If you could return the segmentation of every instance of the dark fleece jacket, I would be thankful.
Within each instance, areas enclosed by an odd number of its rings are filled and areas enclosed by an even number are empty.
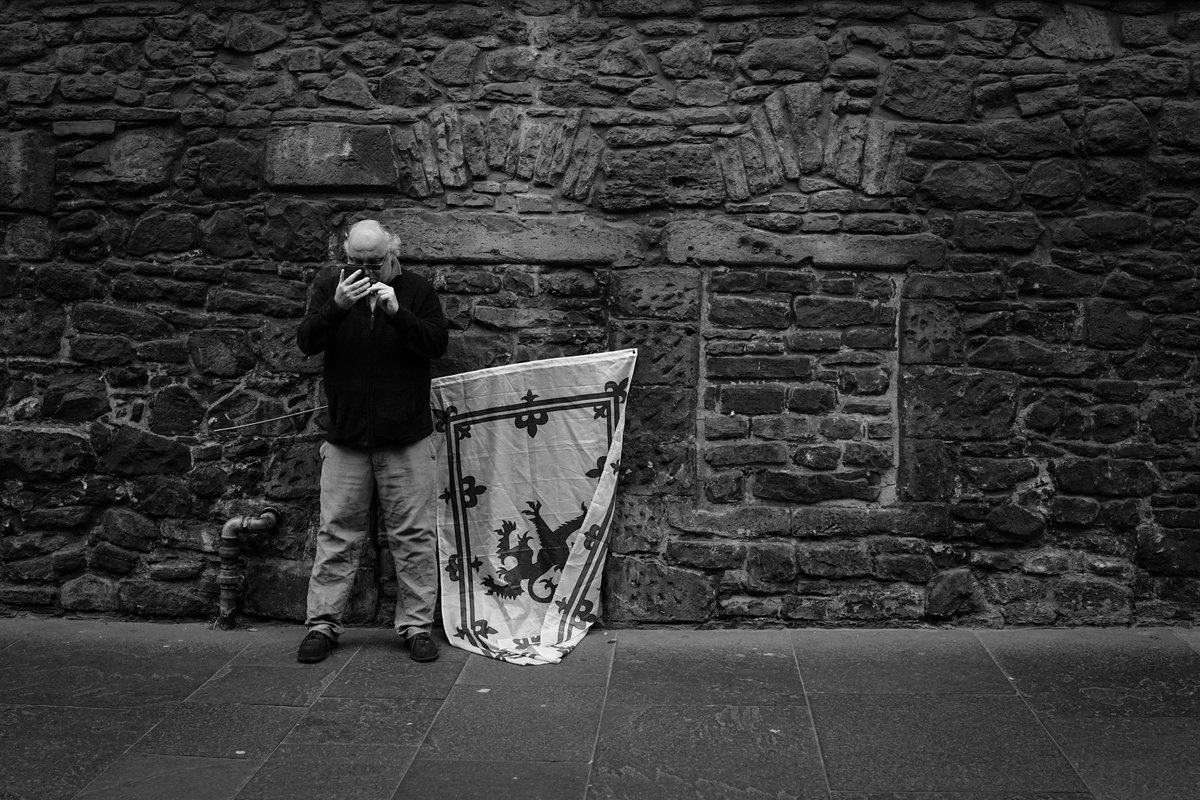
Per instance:
[[[337,444],[360,445],[408,444],[428,436],[434,430],[429,399],[431,375],[429,362],[445,354],[449,335],[440,302],[428,280],[406,271],[388,282],[395,290],[400,310],[390,317],[379,306],[372,313],[365,298],[344,312],[333,303],[340,267],[324,269],[314,281],[306,316],[299,325],[297,337],[300,349],[309,356],[324,352],[324,385],[329,405],[328,441]]]

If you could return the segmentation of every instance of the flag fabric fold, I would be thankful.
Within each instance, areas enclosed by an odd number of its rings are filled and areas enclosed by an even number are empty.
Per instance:
[[[623,437],[624,412],[636,357],[635,349],[508,365],[435,379],[431,392],[436,424],[436,467],[441,491],[437,512],[442,620],[449,641],[465,650],[519,664],[558,663],[583,637],[597,617],[601,579],[608,546]]]

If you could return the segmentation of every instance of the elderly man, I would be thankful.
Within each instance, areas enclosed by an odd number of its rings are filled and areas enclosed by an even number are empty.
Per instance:
[[[352,225],[343,244],[347,263],[322,271],[314,280],[307,312],[298,329],[298,345],[306,355],[324,354],[323,374],[330,425],[321,448],[320,523],[307,600],[307,634],[298,650],[298,661],[311,664],[323,660],[335,646],[343,628],[342,619],[367,535],[370,505],[377,495],[381,521],[394,560],[398,590],[394,621],[396,632],[407,641],[412,660],[433,661],[439,649],[430,636],[437,582],[433,497],[434,483],[433,423],[429,402],[430,362],[444,354],[449,338],[439,299],[427,279],[400,269],[388,234],[376,220],[363,220]]]

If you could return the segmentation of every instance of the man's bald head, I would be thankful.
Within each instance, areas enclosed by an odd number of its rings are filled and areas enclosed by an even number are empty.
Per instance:
[[[390,239],[378,221],[367,219],[354,223],[349,230],[344,245],[346,255],[350,258],[375,261],[380,260],[390,251]]]

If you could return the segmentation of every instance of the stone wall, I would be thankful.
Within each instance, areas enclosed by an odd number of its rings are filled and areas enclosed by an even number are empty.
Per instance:
[[[402,237],[404,263],[435,281],[455,328],[441,373],[615,347],[640,349],[604,609],[611,623],[806,624],[1130,624],[1193,620],[1200,605],[1200,443],[1198,435],[1200,103],[1200,10],[1163,0],[1115,0],[1074,5],[1011,1],[484,0],[417,3],[386,0],[135,0],[89,3],[0,1],[0,353],[0,609],[211,617],[217,597],[215,541],[224,519],[272,504],[285,512],[281,529],[246,539],[244,609],[270,618],[300,618],[313,536],[319,413],[222,431],[319,405],[318,362],[301,358],[292,339],[310,280],[354,218],[380,216]],[[354,620],[385,619],[395,579],[371,547],[354,598]]]

